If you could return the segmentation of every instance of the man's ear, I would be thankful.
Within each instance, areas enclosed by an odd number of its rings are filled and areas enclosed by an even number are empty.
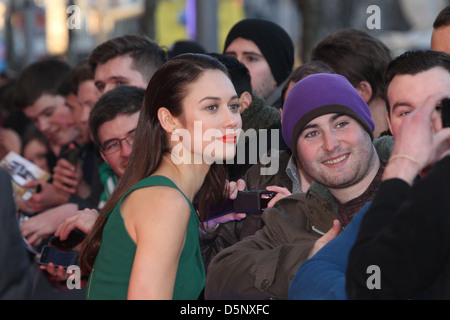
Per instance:
[[[365,81],[361,81],[357,86],[356,89],[365,102],[368,103],[372,97],[373,91],[369,82]]]
[[[164,107],[160,107],[157,113],[158,119],[162,127],[166,132],[171,133],[176,129],[177,129],[178,122],[176,118],[174,118],[168,109]]]
[[[252,102],[252,95],[248,92],[246,91],[242,93],[239,99],[239,109],[241,114],[249,107]]]
[[[106,156],[104,155],[102,151],[98,152],[100,153],[102,159],[107,163],[109,162],[106,160]]]

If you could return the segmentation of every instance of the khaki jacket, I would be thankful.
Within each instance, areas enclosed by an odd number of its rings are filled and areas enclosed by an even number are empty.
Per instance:
[[[200,230],[200,242],[205,268],[208,269],[210,262],[218,252],[242,240],[248,236],[252,235],[263,227],[264,223],[260,214],[248,214],[245,220],[239,221],[231,221],[225,224],[220,225],[217,229],[212,232],[207,234]],[[263,190],[268,186],[280,186],[292,190],[292,183],[285,171],[286,167],[291,155],[291,151],[284,151],[280,153],[278,161],[280,169],[276,175],[260,175],[261,169],[264,165],[259,164],[254,166],[248,170],[242,179],[246,182],[246,190]]]
[[[205,299],[287,299],[289,285],[301,263],[305,261],[315,242],[319,238],[331,228],[333,220],[338,218],[337,211],[332,199],[324,194],[321,185],[314,184],[307,194],[296,194],[279,200],[273,208],[266,209],[262,216],[265,226],[255,234],[221,251],[209,265],[205,290]],[[305,214],[297,214],[301,212]]]
[[[235,244],[220,251],[210,263],[207,272],[205,299],[287,299],[289,286],[300,265],[306,260],[316,240],[328,231],[331,227],[334,219],[339,219],[334,198],[325,187],[314,182],[306,194],[295,194],[278,201],[273,208],[266,209],[262,215],[262,228],[254,234]],[[393,142],[392,137],[373,142],[381,159],[388,159]]]

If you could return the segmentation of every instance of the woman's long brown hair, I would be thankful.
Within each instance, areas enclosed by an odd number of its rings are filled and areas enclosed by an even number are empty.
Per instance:
[[[166,134],[158,119],[157,114],[159,107],[166,107],[174,117],[180,117],[183,113],[183,101],[188,93],[188,85],[194,82],[207,70],[219,70],[228,75],[225,67],[214,58],[200,54],[185,54],[172,59],[164,64],[153,76],[146,90],[144,101],[139,120],[134,145],[129,164],[114,191],[102,210],[92,229],[82,244],[80,255],[80,267],[83,274],[88,274],[92,269],[101,243],[103,230],[108,218],[105,214],[111,211],[126,192],[132,188],[136,183],[154,173],[160,164],[164,153],[170,152]],[[223,200],[225,196],[226,181],[227,177],[224,166],[220,164],[213,164],[210,169],[202,186],[196,196],[200,205],[199,210],[199,220],[204,221],[208,207]]]

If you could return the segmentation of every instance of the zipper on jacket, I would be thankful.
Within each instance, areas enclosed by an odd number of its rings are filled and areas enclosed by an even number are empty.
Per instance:
[[[312,226],[311,229],[315,232],[323,236],[324,234],[325,236],[325,233],[321,231],[314,226]]]

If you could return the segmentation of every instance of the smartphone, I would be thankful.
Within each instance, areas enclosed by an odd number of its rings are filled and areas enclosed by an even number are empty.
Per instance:
[[[57,248],[63,251],[69,251],[82,242],[86,236],[86,234],[82,231],[78,229],[73,229],[70,233],[67,239],[63,241],[58,237],[54,236],[51,237],[49,241],[49,245]]]
[[[80,155],[81,150],[80,149],[75,143],[71,143],[71,144],[67,149],[62,152],[61,157],[69,161],[72,165],[76,166],[77,164],[78,159]],[[70,147],[74,146],[73,147],[73,148]]]
[[[54,247],[46,245],[42,248],[38,262],[38,263],[42,265],[47,265],[52,262],[56,267],[61,266],[66,268],[72,265],[76,265],[78,261],[78,252],[74,250],[68,251],[68,252],[60,250]]]
[[[233,201],[233,212],[240,213],[256,213],[261,214],[267,206],[269,202],[276,194],[275,192],[261,190],[259,191],[242,191],[238,192],[237,198]]]
[[[445,98],[441,103],[442,108],[441,110],[442,124],[444,128],[449,127],[450,127],[450,98]]]
[[[277,193],[263,190],[252,190],[250,191],[239,191],[237,196],[235,200],[227,199],[222,205],[211,207],[207,220],[211,220],[225,215],[233,212],[238,213],[261,214],[266,207],[270,201]]]

